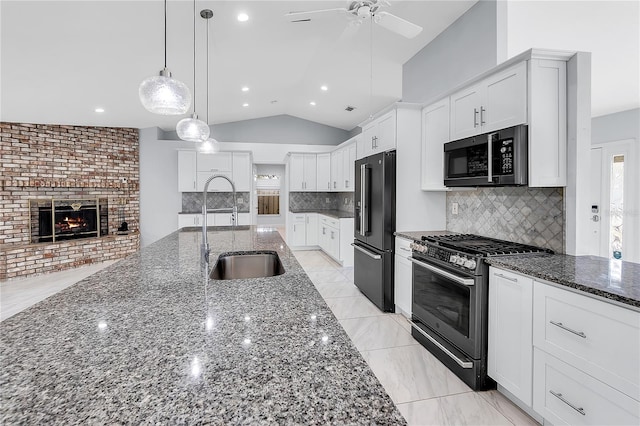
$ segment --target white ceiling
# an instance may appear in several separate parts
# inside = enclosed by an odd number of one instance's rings
[[[387,11],[422,26],[424,31],[411,41],[374,24],[373,31],[373,98],[370,83],[370,23],[365,23],[349,37],[342,36],[348,18],[338,13],[304,23],[291,23],[283,14],[292,11],[347,7],[350,1],[200,1],[196,3],[197,81],[196,110],[206,122],[206,21],[199,17],[199,11],[208,7],[215,14],[210,23],[210,99],[209,124],[215,124],[285,114],[348,130],[352,129],[373,113],[401,98],[402,65],[473,5],[475,1],[392,1]],[[133,127],[140,128],[157,126],[170,131],[183,116],[159,116],[144,110],[138,98],[138,86],[144,78],[158,73],[163,66],[163,2],[159,0],[133,1],[3,1],[1,5],[1,117],[2,121]],[[169,1],[168,8],[168,67],[175,77],[193,88],[193,1]],[[241,10],[250,16],[248,23],[237,22],[236,17]],[[351,112],[344,111],[347,104],[357,108]],[[324,83],[330,88],[325,93],[319,89]],[[245,94],[240,89],[245,85],[251,88]],[[106,110],[100,114],[94,111],[97,106]]]

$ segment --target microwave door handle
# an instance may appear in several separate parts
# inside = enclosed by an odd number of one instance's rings
[[[493,136],[497,134],[498,133],[491,133],[487,135],[488,141],[488,172],[488,176],[487,178],[489,183],[493,182],[492,171],[492,142]]]

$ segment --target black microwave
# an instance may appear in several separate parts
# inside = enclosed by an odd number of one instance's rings
[[[444,186],[451,187],[500,186],[520,186],[527,185],[528,173],[528,162],[527,125],[520,125],[451,142],[444,143]]]

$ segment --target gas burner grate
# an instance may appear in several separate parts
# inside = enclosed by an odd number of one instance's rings
[[[553,254],[552,250],[519,243],[495,239],[472,234],[458,234],[456,235],[428,236],[422,236],[422,241],[426,241],[437,245],[454,249],[462,252],[487,256],[517,255],[520,254],[545,253]]]

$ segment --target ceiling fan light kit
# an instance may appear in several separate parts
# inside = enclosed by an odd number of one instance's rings
[[[159,75],[149,77],[142,81],[139,87],[139,97],[142,104],[147,110],[155,114],[168,115],[177,115],[186,113],[191,105],[191,94],[188,87],[180,81],[173,78],[166,65],[167,48],[166,37],[166,8],[167,2],[164,0],[164,68],[160,71]]]
[[[196,111],[196,106],[195,97],[197,92],[196,87],[196,1],[194,0],[193,3],[193,85],[194,91],[193,100],[194,102],[193,113],[191,117],[182,119],[177,123],[176,132],[180,139],[191,142],[202,142],[207,140],[210,135],[210,129],[207,123],[201,120],[199,120]]]

